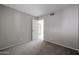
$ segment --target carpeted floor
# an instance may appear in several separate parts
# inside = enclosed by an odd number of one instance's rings
[[[33,40],[35,41],[31,41],[31,42],[20,45],[8,48],[0,51],[0,55],[79,55],[79,53],[77,51],[63,47],[55,44],[44,41],[40,40]]]

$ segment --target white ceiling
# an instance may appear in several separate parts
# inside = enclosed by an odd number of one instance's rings
[[[29,14],[33,16],[39,17],[40,16],[47,15],[45,14],[51,13],[58,10],[62,8],[64,8],[71,5],[68,4],[6,4],[4,5],[15,9]]]

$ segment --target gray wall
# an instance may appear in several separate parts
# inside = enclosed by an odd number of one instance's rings
[[[78,6],[78,52],[79,50],[79,4]]]
[[[44,39],[47,41],[58,44],[71,48],[76,49],[78,49],[78,5],[73,5],[68,7],[67,7],[58,11],[56,11],[54,16],[49,16],[51,15],[44,16]]]
[[[0,5],[0,49],[5,48],[9,46],[14,45],[25,42],[27,42],[31,41],[31,24],[32,16],[29,15],[15,10],[7,7],[3,6]]]

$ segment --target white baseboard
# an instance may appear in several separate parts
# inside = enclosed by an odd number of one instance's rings
[[[22,41],[15,44],[10,45],[2,48],[0,48],[0,50],[3,50],[14,46],[26,43],[26,41],[22,42]]]
[[[46,40],[44,41],[48,41],[48,42],[56,44],[67,48],[75,50],[79,52],[79,49],[74,48],[67,46],[54,42],[53,42]]]
[[[11,47],[22,44],[26,43],[26,41],[22,42],[22,41],[15,44],[10,45],[3,48],[0,48],[0,50],[6,49],[10,47]],[[48,42],[56,44],[62,46],[75,50],[79,52],[79,49],[77,49],[67,46],[54,42],[51,42],[47,40],[44,41],[48,41]]]

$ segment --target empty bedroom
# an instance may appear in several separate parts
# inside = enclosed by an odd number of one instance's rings
[[[77,4],[0,4],[0,55],[79,55],[79,34],[78,36],[79,32],[78,29],[79,24],[78,23],[79,17],[78,13],[79,15],[79,5]]]

